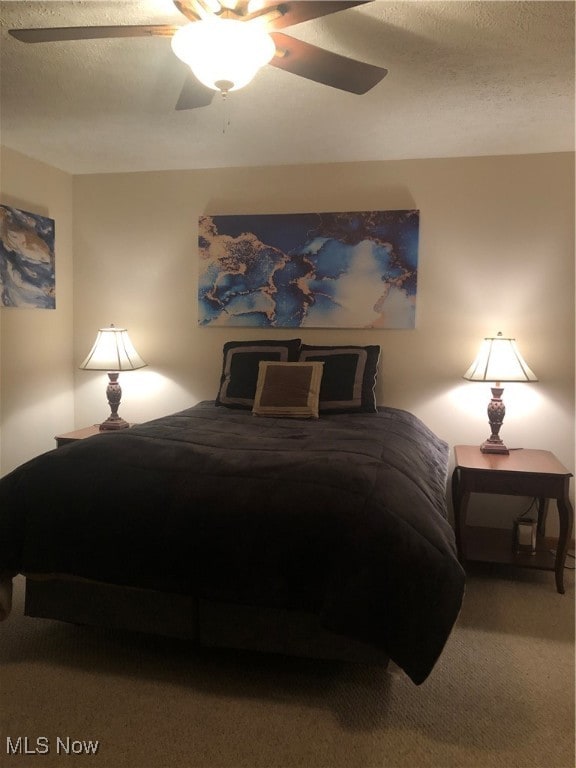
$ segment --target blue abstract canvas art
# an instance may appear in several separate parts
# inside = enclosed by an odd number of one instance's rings
[[[52,219],[0,204],[0,306],[10,307],[55,309],[55,223]]]
[[[203,216],[199,221],[199,324],[205,326],[237,326],[267,328],[309,327],[316,328],[413,328],[415,323],[418,260],[419,210],[394,210],[366,212]]]

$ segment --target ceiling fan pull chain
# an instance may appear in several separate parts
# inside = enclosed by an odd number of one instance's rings
[[[229,94],[228,90],[221,90],[222,112],[222,133],[225,134],[227,129],[231,125]]]

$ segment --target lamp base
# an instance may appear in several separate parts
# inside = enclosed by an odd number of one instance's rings
[[[509,454],[509,450],[504,444],[501,440],[494,440],[489,438],[480,446],[480,450],[482,453],[499,454]]]
[[[129,428],[130,424],[123,419],[117,415],[111,415],[103,422],[99,426],[99,431],[109,431],[118,430],[122,429]]]
[[[111,409],[110,416],[103,422],[99,426],[100,431],[118,430],[127,428],[131,425],[118,415],[118,410],[121,399],[122,390],[118,382],[119,373],[114,371],[108,371],[109,380],[106,391],[108,402]]]
[[[487,411],[491,432],[490,436],[480,447],[481,453],[502,454],[509,454],[509,451],[499,436],[499,432],[503,422],[505,414],[505,407],[501,397],[504,390],[497,383],[496,386],[491,388],[492,398],[489,403]]]

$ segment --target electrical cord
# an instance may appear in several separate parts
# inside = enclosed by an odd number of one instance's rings
[[[526,517],[530,511],[531,511],[537,502],[537,497],[533,497],[532,500],[526,510],[519,515],[517,519],[521,519]]]

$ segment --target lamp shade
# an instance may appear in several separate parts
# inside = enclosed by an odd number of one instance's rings
[[[494,382],[532,382],[538,380],[535,374],[528,366],[517,347],[515,339],[504,337],[501,332],[494,337],[485,337],[476,358],[463,377],[468,380]]]
[[[83,369],[109,371],[117,371],[132,370],[144,367],[147,365],[137,353],[129,337],[127,330],[123,328],[117,328],[112,323],[110,327],[99,329],[95,343],[86,358],[79,367]]]
[[[269,34],[259,25],[232,19],[222,19],[214,17],[209,17],[200,21],[185,25],[176,31],[171,42],[174,54],[188,65],[198,80],[210,88],[224,92],[236,90],[245,86],[252,80],[259,68],[267,64],[275,53],[275,45]]]

